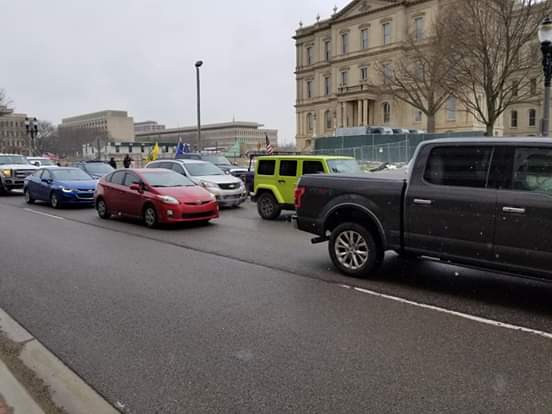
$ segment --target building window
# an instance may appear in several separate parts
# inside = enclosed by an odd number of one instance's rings
[[[529,125],[531,127],[535,127],[536,125],[536,111],[535,109],[531,109],[528,111]]]
[[[361,67],[360,70],[360,77],[362,81],[367,81],[368,79],[368,67]]]
[[[531,79],[530,82],[530,92],[532,96],[536,95],[537,93],[537,79]]]
[[[330,61],[331,57],[331,42],[329,41],[325,41],[324,44],[324,51],[325,61],[328,62]]]
[[[390,44],[391,42],[391,23],[387,22],[389,23],[385,23],[382,25],[383,29],[383,44],[386,45]]]
[[[517,128],[518,126],[518,112],[514,110],[512,111],[511,112],[511,128]]]
[[[518,95],[518,90],[519,82],[517,81],[513,81],[512,84],[512,88],[511,86],[512,92],[512,97],[517,97]]]
[[[446,108],[447,112],[447,120],[450,121],[455,121],[456,119],[456,99],[454,96],[450,96],[447,100]]]
[[[348,53],[349,47],[349,33],[347,32],[341,34],[341,49],[342,55],[344,55]]]
[[[307,47],[306,51],[307,57],[307,65],[312,65],[314,62],[313,47]]]
[[[384,102],[382,105],[383,109],[383,122],[385,123],[389,123],[391,119],[391,107],[389,103],[388,102]]]
[[[325,96],[330,96],[332,92],[331,89],[331,78],[328,76],[327,75],[324,79],[324,90]]]
[[[328,109],[325,113],[325,124],[326,130],[331,130],[333,126],[332,118],[331,113]]]
[[[369,33],[368,29],[365,29],[361,31],[361,39],[362,49],[368,49],[369,47]]]
[[[307,96],[308,98],[312,98],[313,96],[313,82],[312,80],[308,80],[306,83],[307,91]]]
[[[415,122],[421,122],[422,120],[422,111],[418,110],[416,110],[415,115]]]
[[[416,17],[414,20],[415,26],[415,40],[419,41],[423,39],[424,37],[424,19],[421,15],[420,17]]]
[[[419,62],[417,62],[415,68],[415,76],[417,80],[423,80],[424,76],[424,67],[423,63]]]
[[[348,85],[348,71],[346,70],[342,71],[341,70],[340,76],[341,74],[341,86],[344,87]]]
[[[388,84],[389,82],[392,78],[392,68],[391,64],[387,63],[385,64],[383,64],[383,80],[384,84]]]
[[[312,131],[313,129],[313,117],[312,113],[308,113],[307,116],[307,127],[308,131]]]

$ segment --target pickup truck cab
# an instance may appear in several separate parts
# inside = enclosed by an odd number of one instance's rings
[[[0,195],[5,194],[15,189],[23,189],[25,180],[26,177],[34,173],[39,168],[30,164],[24,156],[15,154],[0,154]]]
[[[253,195],[252,200],[257,203],[258,214],[264,219],[269,220],[277,219],[282,210],[294,210],[294,192],[298,181],[301,176],[307,174],[320,174],[341,173],[348,174],[360,173],[361,169],[355,159],[350,157],[293,155],[274,155],[258,157],[255,170]]]
[[[300,181],[296,192],[297,228],[317,235],[313,242],[329,241],[329,253],[334,264],[343,273],[354,276],[370,275],[381,263],[387,250],[393,250],[403,255],[425,257],[468,266],[518,275],[548,279],[552,279],[552,143],[548,138],[469,139],[447,139],[424,142],[419,146],[405,178],[383,174],[358,176],[305,176]]]

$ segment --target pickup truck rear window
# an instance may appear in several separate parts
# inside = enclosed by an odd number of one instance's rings
[[[486,188],[493,148],[489,146],[456,146],[454,147],[439,147],[432,150],[427,163],[424,178],[429,183],[437,185],[482,188]]]
[[[257,174],[260,175],[274,175],[275,169],[275,160],[260,160],[258,164],[257,170]]]

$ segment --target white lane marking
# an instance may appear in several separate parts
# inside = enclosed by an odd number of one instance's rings
[[[31,209],[27,208],[24,208],[25,211],[36,214],[60,220],[66,220],[62,217],[45,213]]]
[[[421,308],[435,311],[462,318],[484,324],[505,329],[508,329],[516,331],[536,335],[548,339],[552,339],[552,333],[547,332],[502,322],[472,315],[436,306],[421,303],[386,294],[381,293],[361,288],[354,287],[353,289],[358,292],[374,296]]]

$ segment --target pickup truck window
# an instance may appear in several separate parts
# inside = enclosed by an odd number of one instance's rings
[[[319,161],[304,161],[303,164],[303,174],[315,174],[324,173],[324,169],[323,164]]]
[[[257,174],[260,175],[274,175],[275,169],[275,160],[262,160],[258,162]]]
[[[432,150],[427,163],[424,178],[428,182],[436,185],[481,188],[486,188],[493,148],[489,146],[456,146],[454,147],[439,147]]]
[[[280,176],[284,176],[295,177],[297,174],[297,161],[293,160],[281,160],[280,163]]]
[[[552,194],[552,150],[549,148],[517,148],[515,152],[514,167],[513,189],[520,191],[540,192],[545,193]]]

